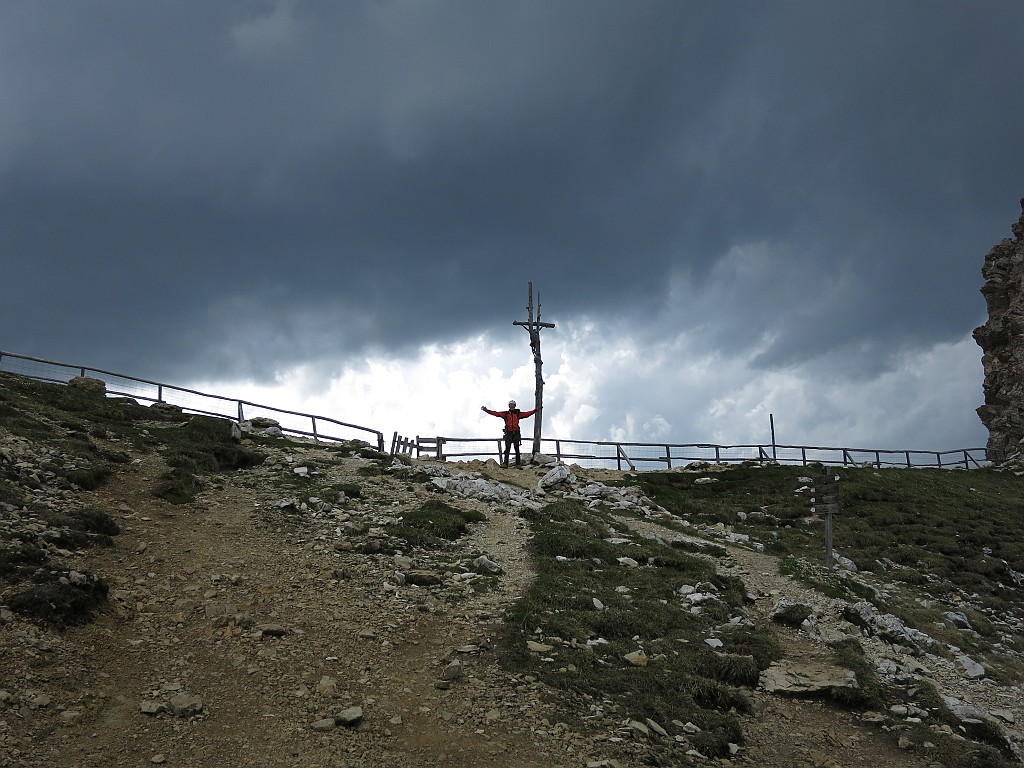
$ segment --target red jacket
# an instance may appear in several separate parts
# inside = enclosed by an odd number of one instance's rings
[[[484,408],[483,410],[490,415],[503,418],[506,432],[518,431],[520,429],[519,424],[519,420],[523,418],[527,418],[535,414],[537,409],[526,411],[521,411],[517,409],[502,411],[495,411]]]

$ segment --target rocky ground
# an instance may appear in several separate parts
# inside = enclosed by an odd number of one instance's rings
[[[91,508],[108,514],[121,528],[110,546],[73,546],[27,506],[1,505],[4,540],[34,540],[48,553],[47,566],[73,585],[100,576],[110,588],[92,622],[60,629],[0,607],[0,765],[23,768],[160,765],[343,768],[438,766],[607,767],[655,764],[663,735],[661,725],[603,712],[568,712],[565,699],[530,675],[510,673],[499,662],[503,615],[533,578],[526,546],[530,531],[523,514],[560,497],[604,498],[620,510],[622,536],[680,538],[678,522],[646,500],[602,485],[617,473],[564,469],[553,478],[551,466],[502,469],[492,462],[457,465],[395,464],[330,452],[314,443],[260,447],[269,457],[259,466],[216,476],[192,504],[175,505],[152,496],[167,467],[162,457],[120,440],[95,438],[102,448],[123,458],[93,491],[58,483],[60,454],[0,429],[0,462],[27,482],[34,510]],[[822,685],[844,685],[826,645],[843,633],[861,637],[879,674],[908,682],[927,677],[960,706],[964,723],[985,722],[1019,746],[1013,723],[1024,717],[1021,689],[972,674],[969,666],[846,623],[841,604],[780,575],[774,558],[718,537],[726,552],[706,555],[721,572],[741,577],[752,599],[746,620],[768,624],[781,601],[808,606],[812,617],[797,629],[776,624],[785,657],[752,693],[753,712],[742,716],[744,737],[728,757],[709,759],[690,749],[675,764],[753,766],[943,766],[944,754],[908,736],[903,724],[929,719],[924,707],[872,713],[843,709],[820,695]],[[388,525],[427,499],[441,497],[486,516],[450,547],[395,552],[386,546]],[[296,479],[313,478],[319,487],[358,485],[359,496],[309,497]],[[722,532],[693,528],[699,540]],[[6,585],[0,604],[13,594]]]

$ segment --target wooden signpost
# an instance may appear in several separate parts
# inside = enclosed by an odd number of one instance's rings
[[[840,476],[833,474],[826,474],[813,477],[812,514],[825,513],[825,564],[827,568],[833,568],[832,529],[832,515],[839,512],[840,503],[839,498],[839,484]]]
[[[532,282],[528,282],[529,293],[528,318],[526,322],[514,321],[513,325],[523,327],[529,332],[530,344],[535,364],[536,385],[535,392],[535,407],[537,411],[534,418],[534,433],[532,453],[536,455],[540,452],[542,425],[543,386],[541,349],[540,344],[540,329],[545,328],[554,328],[555,324],[540,322],[541,314],[540,295],[538,290],[537,299],[536,320],[534,316],[534,307]]]

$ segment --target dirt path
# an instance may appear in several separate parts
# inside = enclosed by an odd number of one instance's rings
[[[258,523],[257,510],[268,503],[264,494],[231,484],[190,508],[173,506],[150,496],[153,480],[164,470],[153,457],[112,479],[91,501],[116,513],[124,529],[114,550],[93,551],[87,568],[112,575],[112,607],[95,623],[68,633],[59,653],[63,675],[52,703],[32,715],[41,720],[62,709],[53,729],[41,729],[11,766],[130,766],[162,764],[272,768],[279,766],[579,766],[579,756],[564,763],[562,755],[577,752],[570,739],[548,730],[538,686],[509,677],[492,664],[494,636],[504,610],[529,581],[523,520],[491,511],[465,543],[503,563],[507,573],[495,589],[476,595],[469,589],[399,587],[388,579],[396,568],[388,556],[371,557],[337,549],[315,531],[280,531]],[[202,709],[195,715],[141,714],[141,707],[163,708],[178,693],[199,697]],[[361,723],[351,728],[314,725],[331,715],[354,706],[362,707]],[[451,680],[441,680],[451,662],[459,661]]]

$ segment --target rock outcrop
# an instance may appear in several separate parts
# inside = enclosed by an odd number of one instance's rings
[[[986,282],[981,290],[987,303],[988,321],[974,331],[974,337],[983,351],[985,404],[977,409],[979,416],[989,432],[987,447],[991,458],[996,461],[1007,460],[1024,451],[1024,199],[1021,199],[1022,215],[1018,222],[1012,225],[1013,239],[1004,239],[987,254],[982,271]]]

